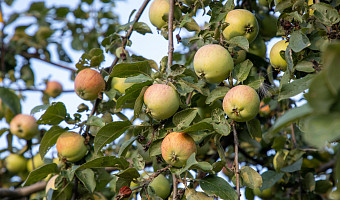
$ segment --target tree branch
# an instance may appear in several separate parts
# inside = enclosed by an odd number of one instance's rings
[[[172,173],[173,185],[173,200],[177,200],[178,199],[177,196],[178,198],[177,192],[178,194],[177,187],[177,179],[176,174]]]
[[[236,181],[236,185],[238,200],[240,200],[240,186],[239,169],[238,152],[238,145],[239,147],[238,137],[237,135],[235,121],[231,121],[233,122],[231,123],[233,128],[234,141],[235,153],[235,157],[234,161],[235,167]]]
[[[123,38],[122,45],[123,51],[125,48],[126,44],[130,37],[133,31],[133,27],[136,22],[138,22],[141,16],[147,5],[150,1],[151,0],[145,0],[140,8],[137,13],[134,19],[134,23],[132,24],[125,37]],[[111,65],[109,71],[110,74],[114,66],[118,63],[119,59],[117,56]]]
[[[168,28],[168,38],[169,42],[168,49],[168,63],[167,70],[169,70],[172,64],[173,60],[173,53],[174,49],[173,42],[173,27],[174,9],[174,0],[170,0],[169,3],[170,4],[169,11]]]
[[[8,199],[16,199],[22,197],[27,196],[36,192],[37,192],[41,191],[45,189],[46,183],[45,181],[41,181],[26,187],[20,188],[14,189],[16,190],[6,189],[0,188],[0,197],[11,197]]]
[[[3,24],[3,25],[0,32],[1,36],[1,70],[2,72],[1,77],[2,79],[5,78],[5,70],[6,72],[5,65],[5,57],[4,40],[4,29],[6,24],[5,23],[4,21]],[[3,15],[2,10],[2,0],[0,3],[0,14]]]

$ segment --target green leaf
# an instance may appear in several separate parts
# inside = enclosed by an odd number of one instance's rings
[[[231,187],[229,183],[222,178],[215,175],[210,175],[204,178],[200,181],[200,185],[204,192],[208,194],[209,195],[215,195],[225,200],[236,200],[237,198],[237,194],[233,187]]]
[[[232,44],[238,46],[247,51],[249,50],[249,41],[243,36],[237,36],[232,38],[228,41],[226,41],[230,44]]]
[[[293,163],[293,164],[283,168],[281,168],[281,171],[290,173],[292,172],[299,171],[301,168],[303,160],[303,158],[300,158],[300,159]]]
[[[133,76],[138,76],[136,75],[142,74],[148,76],[150,76],[152,70],[151,69],[149,61],[140,61],[142,62],[128,63],[122,63],[115,65],[110,75],[110,77],[116,77],[125,78]]]
[[[314,9],[314,16],[320,21],[324,24],[328,26],[332,26],[334,24],[338,23],[340,20],[340,16],[338,12],[335,8],[328,4],[324,3],[317,3],[312,6],[312,9]]]
[[[279,1],[279,3],[276,3],[275,6],[275,12],[279,12],[281,13],[286,9],[290,7],[292,7],[293,3],[292,4],[292,0],[286,0],[282,1]]]
[[[136,100],[140,95],[141,92],[145,86],[148,86],[152,84],[151,80],[146,82],[141,83],[137,83],[126,89],[125,94],[117,99],[116,109],[117,108],[121,108],[125,102],[126,103],[128,101],[136,101]]]
[[[137,119],[139,116],[143,106],[144,101],[143,97],[144,99],[144,94],[148,87],[149,86],[144,86],[141,91],[135,102],[134,107],[134,119]]]
[[[151,29],[149,27],[146,23],[142,22],[135,22],[133,25],[133,29],[139,33],[143,35],[145,35],[147,33],[152,33]]]
[[[278,101],[292,97],[301,93],[307,89],[308,89],[312,81],[315,76],[314,74],[308,74],[308,75],[304,77],[293,81],[289,83],[286,83],[282,84],[278,98]]]
[[[281,173],[269,170],[267,171],[262,174],[262,178],[263,182],[262,187],[261,186],[260,190],[264,190],[268,188],[270,188],[276,184],[274,183],[276,183],[283,177],[284,173],[280,172]]]
[[[19,97],[11,90],[7,89],[9,88],[0,87],[0,98],[4,104],[6,104],[14,114],[15,115],[21,113],[21,106]]]
[[[190,169],[199,169],[205,172],[212,172],[213,167],[212,166],[210,163],[206,162],[198,162],[196,159],[196,153],[193,153],[187,160],[186,165],[181,169],[176,172],[177,175],[179,175]]]
[[[198,112],[198,110],[193,108],[189,108],[181,111],[177,113],[173,116],[173,122],[176,126],[176,128],[175,129],[179,131],[189,126],[196,116]]]
[[[68,130],[66,129],[64,129],[58,126],[52,126],[44,135],[40,143],[39,150],[40,156],[43,158],[49,150],[49,149],[55,145],[57,140],[60,135],[66,131]]]
[[[152,142],[149,149],[149,156],[152,157],[158,155],[162,154],[161,153],[161,144],[163,140],[161,139],[162,140],[157,140]]]
[[[203,122],[200,122],[196,123],[189,127],[183,130],[182,132],[188,133],[190,132],[194,132],[206,130],[213,130],[213,126],[210,123],[202,121]]]
[[[231,131],[230,124],[227,123],[227,120],[226,120],[224,111],[220,109],[214,109],[212,113],[212,114],[213,123],[212,124],[215,131],[220,134],[226,136],[230,134],[230,129]]]
[[[144,74],[139,74],[139,75],[131,77],[127,77],[125,81],[123,82],[128,83],[138,83],[148,81],[153,81],[153,80],[150,76],[142,75]]]
[[[89,168],[99,168],[110,167],[114,167],[120,169],[125,169],[129,167],[129,162],[125,161],[127,160],[123,158],[118,158],[114,156],[104,156],[102,157],[101,157],[88,161],[77,168],[76,170],[79,170]]]
[[[120,136],[132,125],[130,121],[117,121],[108,124],[101,128],[97,134],[94,140],[94,149],[95,153],[97,153],[107,144],[112,142]]]
[[[210,93],[206,99],[205,103],[208,104],[210,104],[215,101],[219,99],[225,98],[224,97],[229,90],[229,88],[227,87],[218,87],[216,88],[210,92]]]
[[[315,71],[314,66],[314,64],[312,62],[308,61],[302,61],[300,62],[295,65],[295,69],[298,71],[309,73],[313,72]]]
[[[43,104],[45,105],[40,105],[33,108],[30,113],[32,115],[38,112],[40,112],[47,109],[49,106],[48,104]]]
[[[90,116],[86,122],[86,125],[101,127],[105,126],[105,122],[103,121],[104,120],[96,116]]]
[[[49,174],[54,173],[58,173],[58,166],[54,163],[50,163],[52,164],[47,164],[40,167],[29,173],[28,177],[22,185],[23,187],[28,186],[37,182],[43,179],[49,175]]]
[[[244,185],[248,187],[253,189],[258,188],[260,188],[262,185],[262,179],[261,175],[252,168],[248,166],[243,166],[240,171],[240,176],[242,179]]]
[[[67,113],[66,112],[66,108],[63,102],[54,102],[49,106],[45,112],[39,119],[37,122],[39,124],[43,124],[56,125],[58,124],[65,119]]]
[[[116,174],[115,175],[121,178],[128,179],[136,179],[140,177],[140,175],[136,169],[134,168],[128,168],[124,170],[119,172]]]
[[[94,172],[90,169],[85,169],[81,170],[77,170],[75,173],[77,177],[83,184],[88,191],[92,193],[94,192],[96,185],[95,176]]]
[[[251,137],[252,138],[259,142],[261,141],[262,137],[262,133],[260,121],[257,119],[253,119],[251,120],[246,122],[248,131]]]
[[[234,71],[235,77],[236,75],[237,83],[238,83],[242,82],[247,79],[248,76],[253,65],[253,63],[248,59],[239,64],[235,66]]]
[[[303,183],[302,181],[304,189],[307,191],[311,192],[315,190],[316,182],[314,176],[315,175],[311,172],[309,172],[304,176]]]
[[[301,30],[296,30],[298,31],[293,31],[290,38],[289,42],[289,46],[291,47],[294,52],[299,52],[308,47],[312,44],[311,43],[308,38]]]
[[[138,137],[132,137],[128,140],[123,142],[119,149],[118,156],[118,157],[125,156],[129,148],[137,138]]]

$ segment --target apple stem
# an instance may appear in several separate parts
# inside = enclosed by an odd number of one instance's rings
[[[239,144],[238,139],[236,128],[235,121],[231,121],[233,122],[231,123],[233,128],[234,141],[235,153],[235,157],[234,161],[235,167],[236,183],[236,188],[237,192],[238,200],[240,200],[240,186],[239,169],[238,152],[238,148]]]

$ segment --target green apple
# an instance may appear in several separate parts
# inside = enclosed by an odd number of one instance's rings
[[[273,196],[272,192],[272,188],[269,188],[265,189],[262,191],[258,188],[257,188],[253,190],[254,194],[262,199],[271,199]]]
[[[28,140],[32,139],[35,135],[37,135],[39,131],[38,129],[38,125],[34,117],[29,115],[22,114],[18,114],[11,120],[10,125],[10,132],[18,137],[22,139]]]
[[[125,56],[128,57],[129,55],[128,51],[125,49],[122,48],[124,47],[118,47],[115,52],[116,57],[121,58],[121,55],[124,51]]]
[[[79,134],[75,132],[65,132],[59,136],[57,140],[56,147],[58,152],[61,157],[66,159],[67,161],[74,162],[81,160],[87,153],[88,149],[84,142],[86,142],[85,141],[84,137]]]
[[[62,93],[63,89],[62,85],[57,81],[48,81],[46,84],[46,88],[44,92],[48,95],[54,98],[58,97],[61,93]]]
[[[176,90],[170,86],[163,84],[156,84],[152,85],[145,91],[144,96],[144,102],[147,108],[147,112],[150,113],[153,118],[159,120],[163,120],[168,118],[172,116],[178,110],[180,102],[179,95],[178,95]]]
[[[95,70],[88,68],[80,71],[77,75],[74,82],[75,90],[75,91],[79,97],[85,100],[93,100],[97,99],[100,95],[100,94],[105,88],[105,82],[101,74]]]
[[[250,44],[254,39],[255,39],[258,34],[259,30],[259,26],[255,16],[249,11],[244,9],[236,9],[231,11],[226,15],[225,22],[229,24],[223,31],[223,36],[228,40],[229,40],[234,37],[239,36],[243,36],[247,38]]]
[[[26,169],[26,160],[23,156],[15,154],[11,154],[7,156],[5,160],[5,165],[8,171],[12,172],[13,173],[17,173],[24,172]]]
[[[233,69],[234,65],[233,59],[228,51],[223,47],[219,45],[215,44],[210,44],[202,47],[197,51],[194,57],[194,68],[195,72],[200,78],[204,78],[208,83],[218,83],[226,79],[230,74]]]
[[[197,150],[195,142],[192,137],[188,134],[181,132],[173,132],[169,134],[163,139],[163,140],[161,144],[161,151],[163,159],[169,164],[176,167],[181,167],[185,165],[187,160],[193,153],[197,153]]]
[[[164,175],[160,174],[156,177],[156,178],[152,180],[152,182],[148,185],[152,187],[155,192],[155,194],[163,199],[166,199],[170,194],[171,189],[170,184],[168,180]]]
[[[266,50],[267,52],[265,41],[261,38],[263,37],[259,36],[250,44],[249,49],[249,53],[256,55],[260,57],[265,58],[266,56]]]
[[[234,87],[228,91],[224,98],[223,103],[223,109],[229,118],[237,122],[243,122],[248,121],[252,119],[257,115],[259,111],[260,101],[259,97],[256,91],[252,88],[248,86],[244,85],[239,85],[235,87]]]
[[[153,25],[159,29],[161,29],[166,23],[167,22],[163,20],[163,16],[168,15],[169,15],[169,9],[170,7],[169,0],[154,0],[151,4],[149,11],[149,17],[150,21]],[[178,19],[181,17],[181,11],[176,6],[174,12],[174,16],[177,20]]]
[[[113,77],[111,83],[111,88],[113,88],[117,90],[121,93],[124,94],[126,89],[132,86],[135,83],[125,83],[126,78],[123,78]]]
[[[284,58],[283,59],[280,53],[282,51],[286,51],[287,47],[289,44],[286,40],[282,40],[278,42],[271,48],[270,55],[270,62],[274,69],[282,71],[286,71],[287,67],[287,63]]]
[[[32,160],[32,158],[27,161],[27,168],[29,172],[33,171],[35,169],[36,169],[46,164],[44,162],[41,158],[40,154],[38,154],[34,156]],[[33,162],[34,164],[34,169],[33,168]]]

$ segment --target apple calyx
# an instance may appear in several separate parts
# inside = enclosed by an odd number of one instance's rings
[[[179,160],[177,154],[176,156],[175,152],[172,152],[172,155],[171,162],[175,163],[176,162]]]
[[[254,26],[253,26],[249,24],[249,26],[248,24],[245,28],[245,32],[248,33],[254,32]]]

